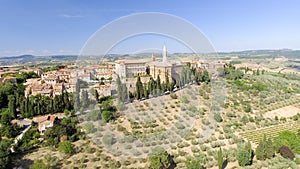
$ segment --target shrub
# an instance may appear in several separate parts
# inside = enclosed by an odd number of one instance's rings
[[[282,157],[287,158],[293,160],[295,157],[294,153],[293,153],[289,147],[285,146],[281,146],[279,149],[279,153],[280,153]]]
[[[269,159],[273,157],[274,157],[275,153],[275,148],[274,148],[272,140],[270,139],[267,140],[265,134],[263,140],[262,139],[256,149],[256,158],[259,160],[264,160]]]
[[[100,119],[101,118],[101,114],[100,111],[95,110],[91,110],[88,115],[88,119],[94,121],[96,121]]]
[[[239,148],[237,156],[237,159],[240,166],[245,166],[250,165],[252,164],[253,150],[252,150],[250,142],[247,143],[247,144],[242,147]]]
[[[189,105],[187,109],[192,112],[194,113],[198,110],[197,109],[194,105],[190,105],[190,107]]]
[[[179,97],[175,94],[177,93],[171,93],[170,96],[172,99],[177,99]]]
[[[250,105],[248,104],[246,104],[245,107],[245,112],[251,112],[252,110]]]
[[[149,167],[149,168],[154,169],[161,168],[159,167],[163,165],[162,164],[166,166],[169,166],[168,155],[169,155],[168,152],[163,149],[159,147],[155,149],[148,155]]]
[[[113,144],[114,144],[115,141],[113,136],[108,134],[106,135],[104,135],[102,139],[102,140],[104,144],[109,146]]]
[[[109,121],[114,119],[113,112],[109,111],[106,111],[106,110],[101,113],[102,118],[105,122],[109,122]]]
[[[198,159],[194,159],[192,160],[187,160],[186,163],[186,168],[189,169],[201,169],[205,168],[203,167]]]
[[[85,123],[83,127],[86,132],[89,133],[94,133],[96,131],[94,127],[93,123]]]
[[[59,147],[58,148],[59,152],[61,152],[65,154],[69,154],[69,155],[73,153],[74,151],[73,145],[70,143],[72,142],[67,141],[59,143]]]
[[[186,96],[182,96],[182,102],[185,104],[189,103],[189,101],[187,97]]]
[[[218,122],[222,122],[223,120],[220,114],[216,113],[214,116],[214,119]]]
[[[50,166],[45,164],[42,160],[37,160],[28,168],[31,169],[50,169],[51,167]]]
[[[241,120],[242,123],[245,124],[249,122],[249,120],[247,116],[245,115],[244,115]]]

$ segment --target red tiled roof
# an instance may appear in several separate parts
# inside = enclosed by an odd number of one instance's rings
[[[51,115],[49,116],[43,116],[38,118],[38,123],[43,123],[41,122],[49,121],[54,122],[54,121],[56,117]]]

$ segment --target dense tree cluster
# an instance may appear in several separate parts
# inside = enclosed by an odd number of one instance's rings
[[[8,140],[2,140],[0,136],[0,168],[8,168],[9,165],[11,161],[10,152],[10,148],[11,142]]]
[[[115,113],[117,109],[116,108],[114,105],[113,100],[111,97],[106,97],[106,100],[101,101],[100,107],[102,120],[106,122],[108,122],[114,119],[115,119]]]
[[[26,98],[24,96],[19,103],[20,107],[20,113],[21,113],[23,117],[32,117],[37,115],[52,114],[58,112],[64,112],[64,110],[67,110],[72,111],[73,109],[73,100],[72,102],[73,96],[66,92],[64,92],[60,95],[56,95],[53,99],[47,96],[36,95],[34,96],[30,96]]]
[[[8,106],[9,100],[9,96],[13,96],[19,94],[17,95],[23,94],[23,90],[21,93],[16,93],[21,89],[18,89],[18,87],[12,83],[10,82],[3,82],[5,83],[0,83],[0,104],[1,108],[7,108]]]
[[[61,120],[57,120],[52,127],[46,130],[44,136],[43,136],[45,140],[45,144],[51,146],[57,147],[60,142],[68,140],[72,142],[78,140],[79,134],[80,136],[80,131],[77,130],[76,126],[78,123],[78,121],[76,117],[68,117]]]
[[[224,67],[224,74],[226,78],[232,80],[236,80],[241,79],[244,75],[244,74],[240,69],[236,69],[235,66],[233,66],[230,62],[229,64],[225,64]]]
[[[32,72],[21,72],[23,73],[13,74],[5,74],[2,76],[10,76],[15,77],[18,84],[20,84],[26,82],[27,79],[33,78],[37,78],[39,77],[36,73]]]
[[[16,136],[20,133],[21,127],[16,124],[17,123],[12,124],[11,121],[13,118],[10,113],[8,109],[4,109],[0,110],[1,115],[0,124],[1,122],[0,133],[0,137],[14,138]]]
[[[21,140],[18,141],[17,147],[20,151],[24,151],[33,149],[40,141],[39,140],[40,134],[37,128],[37,125],[35,124],[33,124],[29,130],[25,133]]]
[[[211,76],[208,72],[207,70],[197,68],[193,68],[190,64],[187,64],[187,66],[184,66],[180,75],[180,78],[176,81],[175,79],[169,80],[171,79],[168,74],[165,77],[165,81],[161,82],[161,77],[158,75],[155,80],[152,76],[149,82],[147,83],[142,83],[141,78],[140,76],[136,76],[137,80],[135,85],[136,89],[134,93],[128,92],[126,85],[122,83],[119,77],[118,77],[116,81],[117,81],[118,101],[122,103],[128,101],[128,99],[133,100],[131,99],[135,99],[139,100],[145,98],[145,99],[149,98],[150,94],[152,96],[157,96],[161,95],[166,92],[172,92],[176,86],[177,88],[182,87],[191,82],[195,82],[198,84],[204,82],[210,82],[211,78]]]
[[[21,84],[14,84],[10,82],[0,83],[0,104],[2,109],[1,112],[1,116],[5,116],[5,115],[9,114],[10,118],[12,119],[16,118],[17,110],[20,112],[23,117],[32,117],[38,115],[50,114],[58,112],[63,112],[65,109],[70,111],[73,110],[73,98],[71,94],[64,92],[60,95],[56,95],[53,99],[47,96],[35,95],[37,96],[30,96],[26,98],[24,96],[24,86]],[[8,111],[4,110],[8,108]]]

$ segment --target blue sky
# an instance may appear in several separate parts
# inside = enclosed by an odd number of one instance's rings
[[[267,0],[263,1],[259,0],[246,1],[238,0],[218,1],[214,0],[210,1],[193,0],[189,1],[169,0],[159,0],[155,1],[151,0],[103,0],[99,1],[93,0],[86,1],[82,0],[28,0],[24,1],[20,0],[0,0],[0,56],[6,56],[24,54],[46,55],[55,54],[78,54],[80,50],[91,35],[101,27],[117,18],[134,13],[143,12],[159,12],[171,14],[183,18],[195,25],[204,33],[214,46],[217,51],[233,51],[253,49],[280,49],[285,48],[296,49],[300,49],[300,9],[300,1],[292,0],[281,1],[277,0]],[[138,51],[146,46],[150,48],[160,48],[163,44],[162,40],[168,44],[168,49],[172,52],[186,52],[186,49],[170,39],[169,40],[146,36],[145,38],[134,38],[115,47],[113,52],[120,53],[124,53]]]

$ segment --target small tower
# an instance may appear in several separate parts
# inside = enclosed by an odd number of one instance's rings
[[[163,56],[163,62],[166,63],[167,61],[167,49],[165,45],[163,47],[163,54],[162,52]]]
[[[156,61],[156,58],[152,52],[152,60],[153,62]]]

